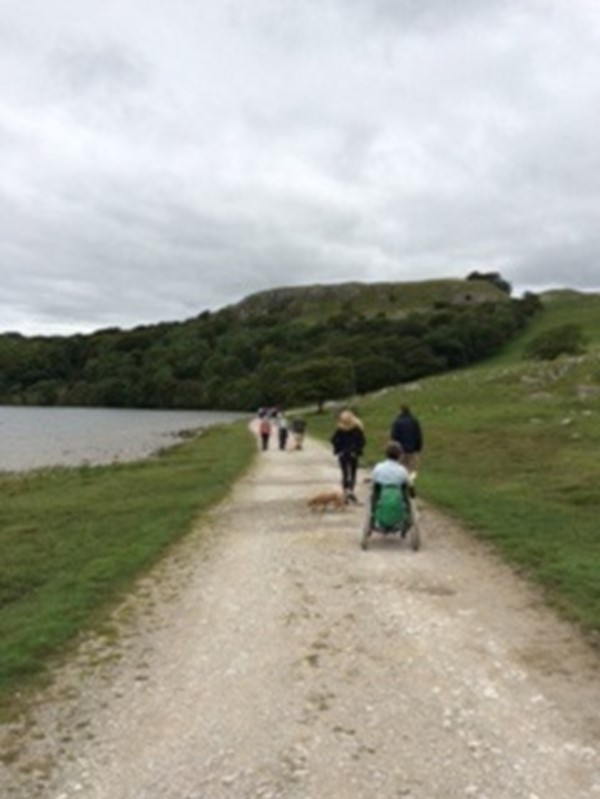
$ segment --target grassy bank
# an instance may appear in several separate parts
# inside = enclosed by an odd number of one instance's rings
[[[199,514],[224,497],[234,480],[247,468],[257,448],[243,423],[228,426],[209,429],[199,437],[167,451],[159,457],[130,464],[96,468],[58,469],[0,478],[0,642],[0,702],[28,678],[40,673],[48,656],[58,653],[75,635],[95,621],[130,586],[133,580],[175,541],[189,530]]]
[[[416,386],[399,387],[365,399],[355,406],[365,422],[369,442],[366,461],[378,460],[392,421],[401,402],[409,404],[422,421],[426,436],[426,450],[419,480],[420,495],[465,521],[475,534],[491,541],[509,560],[546,588],[548,599],[595,637],[600,634],[600,422],[600,352],[597,320],[600,316],[600,296],[580,299],[567,295],[553,298],[533,328],[494,363],[422,381]],[[562,358],[549,364],[521,360],[524,344],[540,330],[567,322],[583,323],[591,343],[585,358]],[[325,436],[331,432],[332,418],[325,416],[310,418],[311,430]]]

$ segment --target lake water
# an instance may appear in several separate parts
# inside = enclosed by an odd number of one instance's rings
[[[181,439],[181,432],[234,421],[246,415],[237,413],[202,411],[172,411],[127,409],[28,407],[0,406],[0,471],[19,471],[55,465],[74,466],[86,463],[93,465],[132,460],[148,456],[160,448],[171,446]]]

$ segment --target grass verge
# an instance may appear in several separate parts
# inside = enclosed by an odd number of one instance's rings
[[[474,535],[490,540],[502,555],[544,588],[549,602],[578,625],[596,642],[600,641],[600,462],[600,352],[598,336],[600,297],[554,297],[535,325],[510,351],[489,363],[365,397],[353,406],[364,421],[368,442],[364,462],[370,465],[381,457],[389,429],[401,403],[409,404],[424,426],[426,446],[419,482],[419,494],[468,524]],[[586,356],[543,363],[522,361],[523,344],[540,329],[567,322],[580,322],[586,330],[592,344]],[[331,414],[310,417],[310,431],[326,439],[334,428]]]
[[[172,543],[189,531],[197,516],[224,497],[233,483],[250,464],[257,447],[243,422],[228,426],[207,429],[201,436],[166,451],[158,457],[129,464],[71,469],[56,469],[0,477],[0,624],[0,707],[6,707],[11,694],[43,671],[46,661],[92,623],[130,587],[135,577],[150,566]]]

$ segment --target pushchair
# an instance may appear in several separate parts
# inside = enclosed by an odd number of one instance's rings
[[[363,550],[367,550],[374,532],[386,538],[392,536],[401,541],[406,541],[409,547],[414,551],[420,550],[421,538],[414,489],[412,485],[397,486],[385,485],[373,487],[373,492],[361,534],[360,545]]]

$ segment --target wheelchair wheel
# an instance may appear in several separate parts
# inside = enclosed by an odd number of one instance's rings
[[[421,545],[421,541],[419,529],[418,524],[413,524],[410,529],[408,533],[408,541],[410,548],[414,551],[418,551]]]
[[[367,514],[364,522],[360,540],[360,545],[362,550],[366,551],[368,548],[372,530],[372,522],[370,509]]]
[[[420,533],[418,512],[414,500],[411,499],[410,503],[411,507],[411,513],[412,523],[407,533],[407,537],[410,548],[414,551],[418,551],[421,546],[421,537]]]

